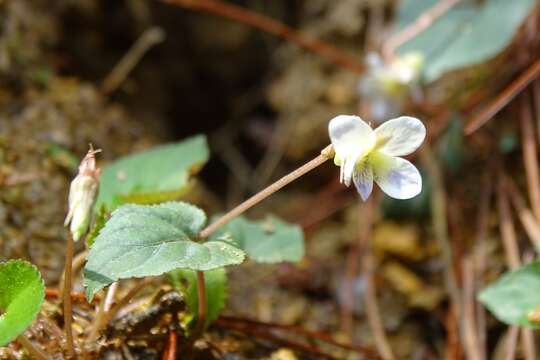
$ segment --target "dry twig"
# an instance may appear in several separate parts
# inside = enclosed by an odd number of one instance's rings
[[[316,54],[330,62],[358,74],[363,72],[364,67],[361,63],[334,46],[297,31],[282,23],[258,13],[223,1],[215,0],[162,0],[166,3],[197,11],[202,11],[221,16],[266,32],[273,35],[280,37]]]

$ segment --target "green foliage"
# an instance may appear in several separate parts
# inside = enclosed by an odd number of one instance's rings
[[[203,135],[198,135],[180,142],[159,146],[146,151],[121,158],[104,168],[100,180],[100,190],[96,204],[96,209],[100,209],[104,204],[109,211],[124,203],[155,203],[174,199],[182,195],[187,189],[189,177],[200,170],[209,158],[209,152],[206,139]]]
[[[426,60],[423,74],[427,82],[435,81],[446,72],[481,63],[494,57],[508,46],[520,26],[536,4],[535,0],[486,0],[482,2],[463,2],[455,6],[428,28],[416,37],[399,48],[399,53],[404,54],[411,51],[419,51],[424,55]],[[440,0],[402,0],[398,15],[398,30],[412,22],[419,16]]]
[[[93,225],[91,229],[86,237],[86,247],[91,248],[95,240],[101,230],[105,225],[108,218],[108,214],[103,205],[95,214],[95,219]]]
[[[136,277],[155,276],[180,268],[205,271],[242,262],[245,256],[243,251],[232,245],[225,239],[215,238],[203,243],[194,242],[206,219],[204,212],[197,207],[181,202],[169,202],[158,205],[125,205],[117,209],[96,238],[90,251],[84,273],[85,279],[86,294],[89,299],[99,290],[119,279]]]
[[[240,248],[245,251],[248,256],[257,262],[266,263],[274,263],[286,261],[294,262],[300,260],[304,254],[304,238],[302,229],[296,225],[289,224],[273,216],[269,216],[265,219],[260,221],[251,221],[241,217],[236,218],[218,230],[210,239],[227,238],[232,240]]]
[[[227,278],[225,268],[219,268],[205,272],[205,285],[207,297],[207,315],[205,325],[207,327],[215,320],[219,317],[220,313],[224,309],[227,296]],[[169,273],[172,284],[184,294],[188,307],[191,316],[189,316],[190,323],[196,319],[198,314],[198,309],[197,278],[196,272],[192,270],[178,269]]]
[[[28,262],[21,260],[11,260],[5,263],[0,263],[0,346],[4,346],[22,333],[30,325],[37,315],[43,302],[45,289],[43,281],[39,272],[35,266]]]
[[[501,321],[507,324],[532,327],[534,325],[528,321],[527,316],[531,311],[540,308],[540,261],[536,261],[521,267],[517,270],[507,273],[502,276],[494,283],[482,291],[479,295],[479,300]]]

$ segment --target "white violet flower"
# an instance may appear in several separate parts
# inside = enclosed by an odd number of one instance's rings
[[[100,169],[96,167],[95,154],[102,150],[94,150],[90,145],[90,149],[79,165],[79,169],[78,174],[71,183],[70,188],[68,202],[68,213],[64,222],[64,226],[70,225],[70,231],[74,241],[78,241],[88,230],[92,216],[93,209],[98,192]]]
[[[411,163],[401,157],[412,153],[421,145],[426,135],[426,129],[421,121],[412,117],[404,116],[389,120],[384,123],[374,130],[358,116],[346,115],[341,115],[332,119],[329,124],[329,135],[335,151],[334,163],[340,167],[340,182],[348,186],[353,181],[361,197],[364,201],[371,195],[374,180],[389,197],[400,199],[409,199],[419,194],[422,188],[422,178],[417,168]]]

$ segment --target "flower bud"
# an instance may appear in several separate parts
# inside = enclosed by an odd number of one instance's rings
[[[90,149],[79,165],[79,170],[77,175],[71,183],[70,188],[68,202],[68,213],[64,222],[64,226],[70,225],[70,231],[74,241],[78,241],[88,230],[92,215],[93,208],[97,197],[99,184],[100,169],[96,167],[95,154],[102,150],[94,150],[90,144]]]

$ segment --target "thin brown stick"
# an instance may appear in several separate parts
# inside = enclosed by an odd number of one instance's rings
[[[387,59],[393,58],[397,49],[402,45],[412,39],[425,30],[430,27],[433,23],[447,12],[454,6],[462,0],[441,0],[422,14],[413,22],[398,32],[385,42],[382,51],[383,56]]]
[[[504,89],[501,93],[470,120],[465,127],[464,131],[465,135],[470,135],[479,129],[483,126],[520,93],[534,80],[540,75],[540,59],[536,61],[524,72],[520,76]]]
[[[358,74],[363,73],[364,65],[341,50],[329,44],[297,31],[286,25],[256,12],[222,1],[216,0],[162,0],[166,3],[186,8],[197,11],[202,11],[217,15],[252,27],[282,38],[316,54],[330,62]]]
[[[510,207],[504,185],[504,173],[502,169],[499,169],[499,180],[497,190],[497,199],[499,215],[500,219],[499,226],[506,256],[507,265],[511,271],[519,268],[520,264],[521,264],[514,223],[511,216]],[[521,331],[522,335],[522,346],[526,360],[535,360],[535,348],[532,335],[527,333],[531,330],[523,328]],[[510,352],[512,343],[509,341],[507,356],[510,356]]]
[[[209,225],[199,233],[200,238],[206,238],[219,228],[274,193],[295,180],[324,163],[333,156],[333,149],[331,145],[329,145],[316,157],[299,168],[286,175],[239,205],[231,210],[215,222]]]
[[[363,253],[362,266],[362,270],[365,280],[364,302],[366,307],[366,316],[378,351],[385,360],[392,360],[395,358],[386,335],[378,307],[376,290],[374,282],[374,259],[370,242],[374,218],[374,199],[373,197],[360,207],[359,220],[360,220],[359,243]]]
[[[529,198],[533,212],[537,221],[540,221],[540,182],[538,161],[532,111],[529,95],[526,91],[522,96],[520,106],[521,114],[520,118],[521,122],[522,146],[523,158],[527,182],[528,192]]]
[[[429,145],[425,144],[420,153],[421,159],[425,166],[426,170],[432,181],[433,187],[431,204],[432,218],[432,224],[437,241],[442,252],[443,258],[445,264],[444,271],[445,285],[453,308],[457,319],[461,319],[461,308],[460,310],[461,297],[454,269],[453,251],[451,246],[448,232],[446,200],[446,195],[443,178],[437,161]]]
[[[472,259],[466,257],[462,262],[463,294],[463,335],[464,333],[463,343],[468,360],[482,360],[482,355],[477,335],[477,326],[475,323],[475,304],[474,295],[475,291],[474,276],[474,267]]]
[[[299,342],[286,339],[275,335],[263,329],[254,328],[243,325],[225,321],[221,318],[216,321],[217,326],[234,330],[263,339],[273,341],[295,350],[314,355],[321,359],[338,360],[335,357],[321,350],[317,347],[305,345]]]
[[[48,360],[48,356],[39,348],[35,345],[27,338],[23,335],[19,335],[17,338],[17,342],[19,342],[28,352],[34,358],[40,360]]]
[[[540,226],[538,222],[535,218],[531,210],[527,206],[525,201],[522,195],[517,187],[510,177],[506,176],[505,175],[504,180],[505,189],[506,189],[510,197],[512,204],[515,209],[520,220],[532,244],[536,247],[540,247]]]
[[[146,30],[142,34],[128,51],[116,65],[102,83],[101,89],[104,94],[109,94],[115,91],[125,80],[129,74],[149,49],[155,45],[163,41],[165,37],[164,31],[158,27],[153,27]]]
[[[221,315],[219,319],[230,322],[235,322],[246,323],[252,326],[257,326],[273,328],[277,330],[294,332],[294,336],[302,335],[312,339],[316,339],[334,346],[359,353],[369,357],[379,358],[379,356],[371,349],[367,347],[342,343],[335,341],[332,335],[319,331],[311,331],[295,325],[286,325],[269,322],[263,322],[251,319]]]
[[[511,270],[517,269],[520,265],[520,260],[519,251],[517,243],[517,238],[513,221],[511,215],[510,208],[503,181],[503,174],[501,170],[499,174],[499,178],[497,190],[497,202],[500,221],[499,222],[499,227],[505,252],[507,266]]]
[[[515,326],[509,326],[509,327],[506,333],[506,339],[507,337],[506,346],[505,360],[515,360],[516,358],[515,354],[516,352],[517,343],[519,332],[519,327]]]
[[[493,166],[490,167],[484,178],[481,195],[478,219],[475,254],[476,281],[476,289],[482,289],[484,282],[483,276],[486,268],[487,247],[486,240],[488,231],[491,201],[490,201],[493,191]],[[480,353],[483,360],[487,359],[486,353],[487,347],[487,334],[486,315],[484,307],[479,301],[476,301],[476,307],[478,343]]]
[[[106,314],[103,320],[103,326],[107,326],[108,324],[124,306],[125,306],[144,288],[155,281],[153,278],[145,278],[137,284],[122,298],[117,302],[115,306],[110,309]]]
[[[67,350],[67,354],[68,358],[72,358],[75,356],[72,323],[72,304],[71,300],[72,280],[72,272],[73,250],[74,244],[72,236],[68,235],[66,247],[65,267],[63,296],[64,318],[64,328],[66,334]]]
[[[106,314],[111,308],[116,292],[118,288],[118,282],[114,282],[109,286],[107,290],[106,295],[101,301],[95,316],[94,320],[94,324],[86,342],[89,345],[93,344],[97,338],[102,328],[108,324],[104,321],[108,319]]]
[[[540,80],[537,80],[533,82],[532,90],[533,92],[533,99],[535,111],[536,125],[538,140],[539,142],[540,140]]]

